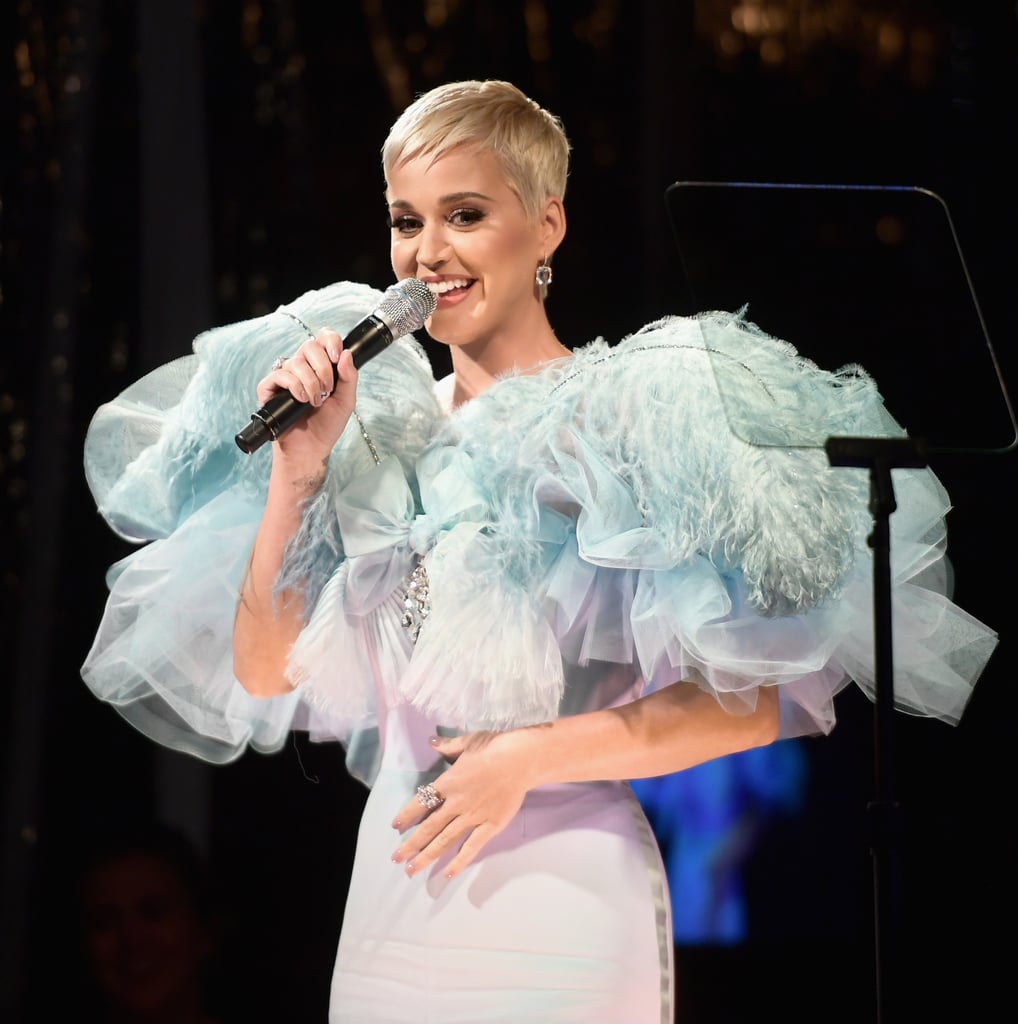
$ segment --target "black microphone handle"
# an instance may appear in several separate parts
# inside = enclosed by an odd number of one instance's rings
[[[251,420],[235,437],[236,444],[249,455],[267,442],[278,437],[307,414],[313,407],[310,403],[299,401],[288,391],[281,391],[271,397],[262,408],[252,415]],[[344,347],[352,352],[354,365],[359,369],[369,360],[389,346],[393,339],[392,331],[379,316],[370,315],[357,323],[344,342]],[[337,371],[333,365],[333,383],[337,381]]]

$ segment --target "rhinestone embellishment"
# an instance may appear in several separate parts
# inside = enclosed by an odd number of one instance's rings
[[[404,610],[401,621],[412,642],[416,643],[422,626],[430,611],[429,581],[423,563],[419,563],[415,568],[407,580],[404,599]]]

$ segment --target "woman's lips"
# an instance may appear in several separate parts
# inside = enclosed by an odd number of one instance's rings
[[[471,280],[444,290],[431,289],[435,295],[437,300],[436,309],[448,308],[456,305],[464,300],[468,296],[472,289],[474,282]]]

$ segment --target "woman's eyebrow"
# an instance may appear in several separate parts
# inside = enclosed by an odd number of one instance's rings
[[[462,201],[470,199],[479,199],[487,201],[493,201],[492,197],[480,192],[466,191],[452,193],[439,197],[439,203],[443,205]],[[410,209],[413,204],[406,200],[398,199],[393,199],[389,204],[390,208]]]

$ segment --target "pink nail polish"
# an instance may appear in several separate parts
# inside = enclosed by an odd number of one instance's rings
[[[432,735],[434,736],[429,737],[429,744],[433,746],[437,746],[441,742],[441,738],[436,735]]]

